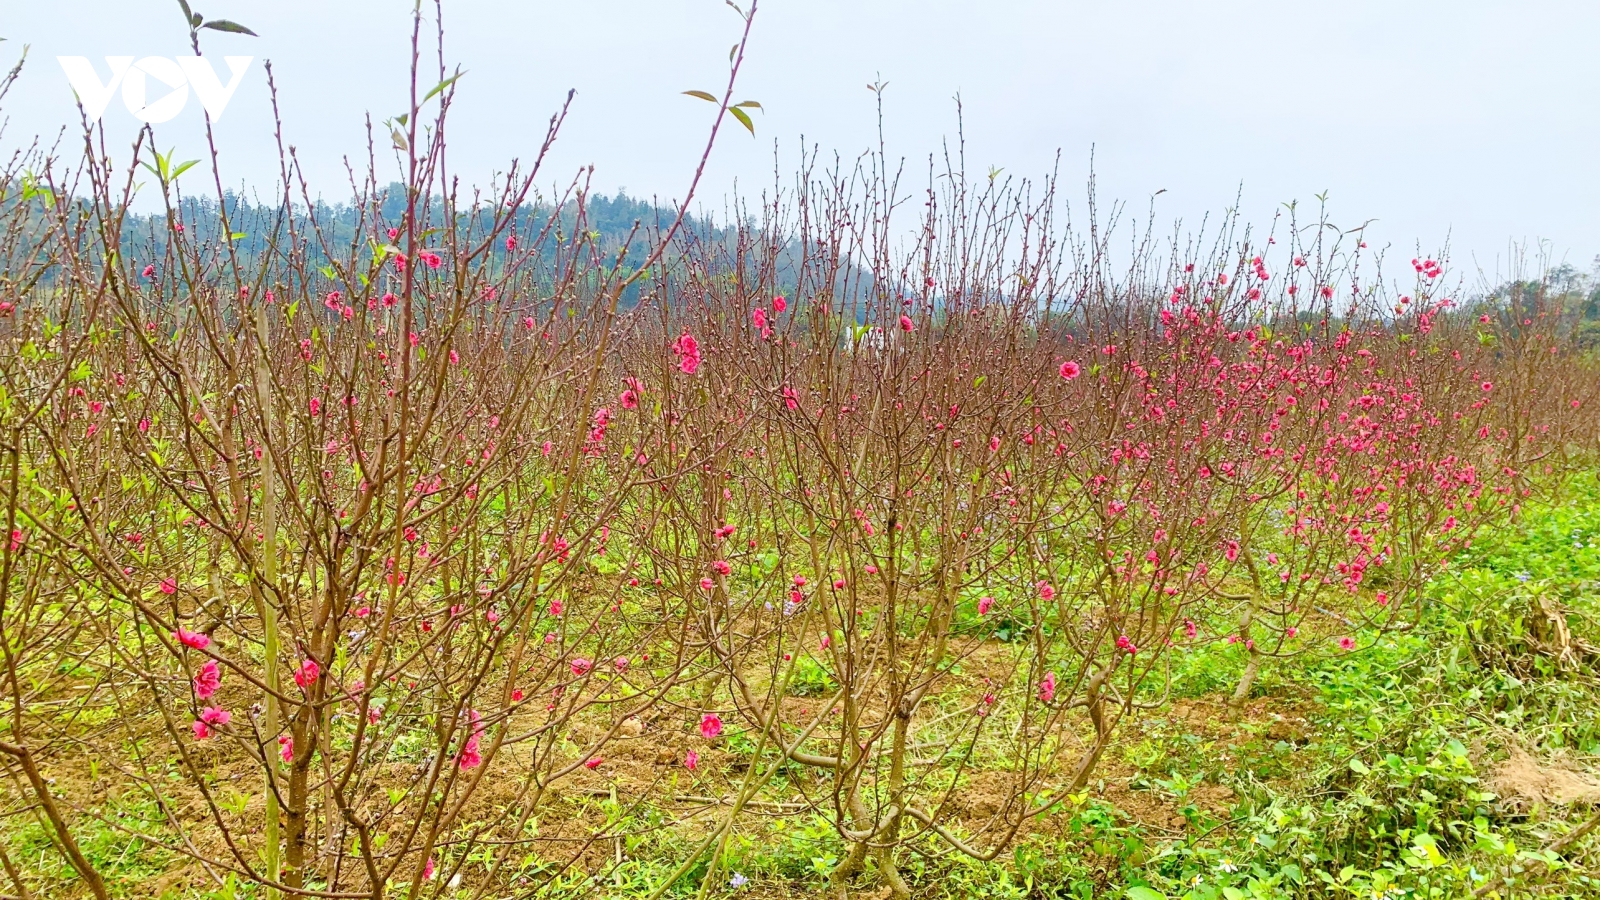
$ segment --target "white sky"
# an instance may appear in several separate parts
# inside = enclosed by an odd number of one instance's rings
[[[771,185],[775,139],[787,172],[802,138],[851,157],[877,142],[872,80],[887,80],[885,123],[891,156],[904,157],[918,187],[928,158],[955,129],[954,95],[964,100],[969,169],[1037,176],[1048,171],[1059,148],[1067,197],[1079,211],[1093,146],[1102,200],[1125,200],[1140,214],[1159,188],[1158,218],[1191,221],[1231,205],[1241,185],[1246,218],[1264,224],[1281,202],[1330,191],[1333,222],[1346,227],[1376,218],[1368,239],[1403,260],[1451,240],[1456,268],[1504,272],[1511,245],[1547,243],[1552,257],[1588,270],[1600,248],[1600,2],[1577,0],[1291,2],[1287,0],[1053,0],[762,0],[739,97],[761,101],[756,140],[737,128],[724,132],[701,200],[716,208],[735,183],[756,190]],[[536,149],[549,116],[569,87],[578,100],[542,183],[592,163],[598,188],[668,198],[682,195],[712,108],[679,92],[693,87],[719,92],[741,22],[720,0],[445,0],[446,58],[466,69],[452,121],[451,165],[468,183]],[[273,61],[289,140],[326,199],[344,199],[344,158],[364,159],[364,114],[378,120],[403,110],[410,3],[403,0],[193,1],[197,12],[250,25],[261,38],[203,32],[208,55],[249,54],[257,58],[218,126],[227,183],[270,189],[276,174],[263,60]],[[179,55],[189,52],[176,0],[11,0],[0,22],[0,58],[9,66],[23,44],[32,44],[29,66],[3,107],[9,120],[0,151],[76,121],[70,90],[56,55],[88,55],[104,77],[106,55]],[[193,97],[177,120],[156,127],[159,141],[185,159],[201,156],[200,105]],[[126,147],[137,124],[118,96],[104,114],[115,147]]]

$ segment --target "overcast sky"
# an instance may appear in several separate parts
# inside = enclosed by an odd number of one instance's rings
[[[1345,227],[1376,218],[1368,239],[1405,259],[1450,241],[1457,267],[1504,272],[1511,245],[1546,243],[1553,258],[1590,270],[1600,246],[1600,4],[1590,0],[1258,2],[1053,0],[762,0],[739,96],[763,103],[754,140],[740,129],[723,132],[702,200],[718,208],[734,184],[757,191],[771,184],[775,145],[783,169],[795,163],[801,140],[850,157],[876,144],[875,98],[865,85],[882,78],[888,152],[918,174],[956,129],[955,95],[964,101],[969,169],[1037,176],[1049,171],[1059,149],[1064,187],[1077,210],[1093,156],[1102,200],[1124,200],[1141,213],[1159,189],[1157,217],[1192,222],[1231,205],[1241,189],[1245,217],[1264,224],[1280,203],[1329,191],[1332,219]],[[577,90],[575,108],[542,181],[547,185],[593,163],[598,188],[666,198],[681,196],[698,155],[712,107],[680,94],[688,89],[720,90],[741,22],[720,0],[445,0],[446,57],[465,69],[452,119],[451,166],[468,182],[536,150],[549,116],[569,88]],[[325,198],[345,198],[344,158],[365,159],[365,114],[379,120],[404,110],[410,3],[403,0],[192,0],[196,12],[249,25],[260,38],[203,32],[207,55],[246,54],[256,57],[218,125],[226,183],[270,190],[276,174],[264,60],[274,63],[288,140]],[[11,0],[0,24],[0,58],[9,63],[29,43],[29,63],[2,111],[9,120],[0,148],[8,153],[36,133],[52,141],[77,115],[58,55],[86,55],[106,78],[105,55],[175,56],[189,52],[176,0]],[[193,97],[176,120],[156,127],[159,141],[185,159],[202,155],[201,106]],[[126,147],[138,124],[117,96],[103,115],[114,146]]]

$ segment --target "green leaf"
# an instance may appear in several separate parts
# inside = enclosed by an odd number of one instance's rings
[[[696,90],[683,91],[683,94],[705,100],[714,103],[718,102],[717,98],[708,92]]]
[[[145,168],[155,174],[164,182],[168,180],[168,158],[163,156],[158,150],[151,148],[155,161],[154,167],[147,162],[140,162]]]
[[[194,18],[194,15],[186,0],[177,0],[183,12],[186,23],[192,22]]]
[[[764,109],[758,101],[748,100],[750,101],[745,101],[735,104],[736,107],[747,108]]]
[[[213,20],[206,22],[199,27],[225,32],[243,34],[251,36],[258,36],[254,31],[238,23],[227,20]]]
[[[738,107],[730,107],[728,111],[754,136],[755,134],[753,123],[748,114]]]
[[[1359,775],[1367,775],[1370,771],[1368,766],[1358,759],[1351,759],[1348,765],[1351,771]]]
[[[459,70],[452,76],[442,81],[432,88],[422,99],[421,103],[425,103],[446,89],[462,76],[465,72]]]
[[[229,240],[235,241],[243,239],[247,237],[247,233],[241,232],[232,232],[229,236]]]
[[[1125,897],[1129,900],[1167,900],[1165,895],[1147,886],[1135,886],[1125,889]]]
[[[973,387],[975,388],[981,387],[985,382],[988,376],[984,375],[980,375],[975,379]]]
[[[170,179],[174,180],[190,168],[198,164],[199,160],[190,160],[182,163],[170,173]]]

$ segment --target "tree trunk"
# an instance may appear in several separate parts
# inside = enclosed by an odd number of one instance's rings
[[[1261,667],[1261,654],[1253,647],[1249,652],[1249,660],[1229,701],[1229,707],[1236,710],[1242,707],[1248,698],[1251,689]]]
[[[1251,630],[1259,596],[1256,591],[1251,591],[1249,604],[1241,618],[1238,639],[1243,642],[1248,649],[1249,659],[1234,692],[1229,701],[1229,707],[1236,710],[1242,707],[1259,672],[1261,665],[1261,655],[1252,643]]]

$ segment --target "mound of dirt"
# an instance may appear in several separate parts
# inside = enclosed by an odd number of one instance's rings
[[[1490,785],[1505,806],[1522,811],[1541,805],[1559,806],[1600,803],[1600,781],[1588,774],[1555,762],[1543,762],[1520,748],[1512,747],[1508,758],[1496,767],[1490,779]]]

